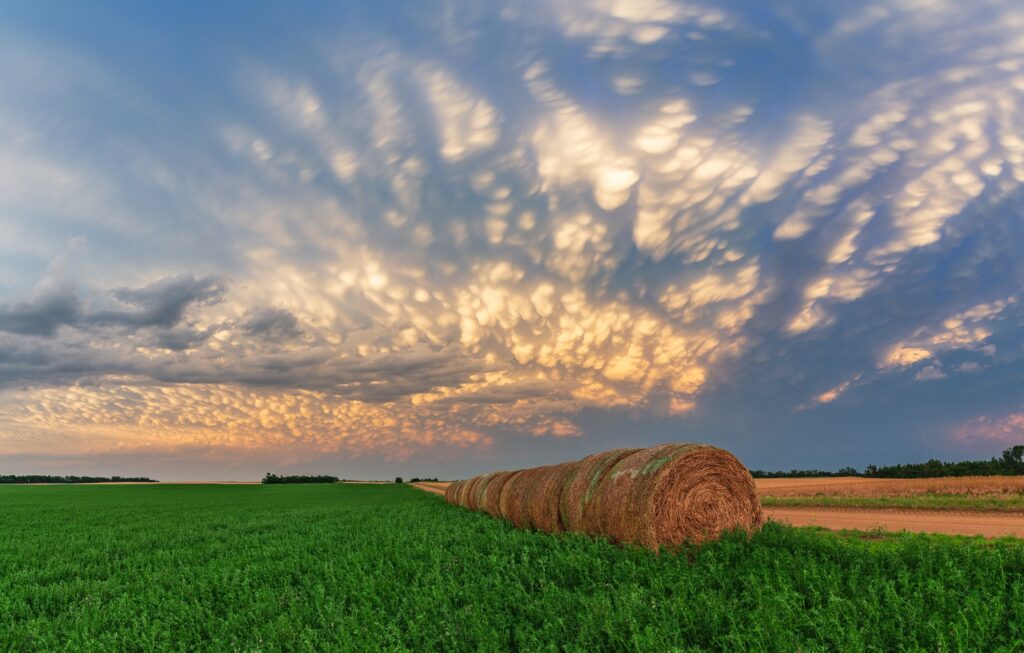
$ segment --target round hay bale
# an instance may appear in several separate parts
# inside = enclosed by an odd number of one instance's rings
[[[478,495],[477,490],[479,486],[489,475],[485,475],[476,476],[472,478],[469,483],[466,492],[464,505],[471,510],[478,510]]]
[[[759,498],[751,474],[731,453],[709,445],[669,444],[639,451],[620,459],[598,484],[595,494],[598,520],[596,534],[605,535],[614,541],[635,543],[656,550],[661,546],[673,547],[687,542],[697,544],[718,538],[725,530],[742,529],[749,533],[761,526],[763,520]]]
[[[491,477],[482,491],[480,501],[480,506],[482,510],[492,517],[500,517],[499,502],[502,490],[508,480],[514,472],[502,471],[496,473]]]
[[[467,495],[473,478],[466,479],[461,482],[457,495],[457,502],[460,507],[467,507]]]
[[[572,474],[579,462],[570,462],[547,467],[532,477],[532,482],[527,503],[527,515],[531,526],[538,530],[551,533],[557,533],[564,530],[560,515],[561,495],[566,478]]]
[[[457,505],[455,499],[456,494],[461,481],[454,481],[447,486],[445,490],[444,496],[447,503]]]
[[[498,497],[498,512],[501,517],[511,521],[510,513],[514,510],[511,505],[513,490],[518,477],[528,470],[518,470],[509,473],[510,475],[503,484]]]
[[[615,464],[624,458],[641,450],[633,448],[621,448],[594,454],[578,462],[570,474],[566,475],[561,494],[560,509],[560,518],[565,530],[570,531],[596,533],[597,528],[595,492],[600,483]]]
[[[525,529],[530,528],[529,505],[530,497],[535,480],[547,467],[525,469],[507,483],[506,496],[503,497],[505,502],[505,511],[502,515],[518,528]]]
[[[464,507],[463,498],[463,494],[468,481],[467,479],[463,479],[458,482],[458,486],[455,491],[453,496],[454,504],[460,507]]]
[[[470,500],[474,507],[473,509],[479,511],[483,511],[483,501],[487,487],[493,480],[497,472],[490,472],[480,476],[478,482],[474,488],[472,497]]]

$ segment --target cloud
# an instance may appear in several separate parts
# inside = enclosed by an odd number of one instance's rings
[[[59,327],[77,324],[81,317],[81,304],[71,285],[59,283],[44,283],[38,286],[27,299],[4,304],[0,304],[0,331],[24,335],[51,337],[55,336]]]
[[[947,375],[943,372],[941,368],[935,365],[929,365],[918,372],[914,377],[914,381],[927,381],[940,380],[946,378]]]
[[[995,416],[980,416],[957,425],[952,429],[953,437],[958,440],[969,442],[988,441],[1003,445],[1016,445],[1024,441],[1024,412],[1013,412],[1007,414]]]
[[[3,45],[33,68],[0,71],[0,136],[10,145],[0,157],[0,293],[0,413],[24,435],[17,447],[67,434],[108,447],[163,446],[414,452],[441,446],[490,448],[522,434],[539,450],[566,435],[588,437],[615,418],[636,420],[611,445],[702,426],[768,456],[804,433],[832,433],[902,405],[936,433],[980,409],[952,396],[943,418],[913,403],[920,394],[991,387],[992,402],[1005,402],[1020,350],[1024,178],[1024,50],[1019,37],[1024,17],[1012,1],[956,6],[947,3],[779,4],[580,0],[513,0],[478,6],[427,1],[406,7],[417,20],[385,21],[341,5],[287,18],[301,42],[235,27],[221,43],[157,65],[133,41],[115,36],[102,53],[85,38],[18,38]],[[890,453],[890,442],[924,446],[896,426],[872,423],[863,446]],[[129,34],[163,34],[166,24],[141,14]],[[834,443],[822,439],[790,450],[826,457]],[[70,225],[86,247],[64,256]],[[213,63],[200,72],[179,68],[194,55]],[[94,18],[115,25],[123,18],[100,11]],[[162,84],[166,74],[195,84]],[[181,23],[199,24],[183,5]],[[63,255],[61,275],[48,268]]]
[[[89,313],[83,320],[87,324],[101,326],[121,326],[133,328],[152,327],[174,328],[183,319],[186,309],[193,305],[207,305],[221,301],[225,292],[225,287],[220,277],[213,275],[197,277],[190,273],[182,273],[177,275],[166,277],[140,288],[118,288],[111,291],[110,296],[125,308],[104,309]]]
[[[289,340],[299,337],[302,333],[295,315],[285,308],[265,308],[251,311],[242,325],[249,336],[262,336],[269,339],[282,340]]]

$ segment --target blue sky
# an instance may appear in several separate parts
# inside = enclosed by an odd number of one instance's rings
[[[1022,196],[1024,169],[1024,10],[1015,2],[673,2],[666,0],[574,0],[481,2],[167,4],[7,2],[0,6],[0,388],[0,473],[146,473],[165,479],[254,478],[266,471],[324,471],[350,477],[405,475],[455,476],[569,459],[610,447],[684,440],[717,443],[756,468],[820,467],[990,456],[1024,439]]]

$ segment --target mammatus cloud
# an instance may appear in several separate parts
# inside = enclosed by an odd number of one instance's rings
[[[380,20],[370,6],[305,21],[306,45],[255,42],[245,33],[233,34],[202,71],[171,69],[166,87],[139,83],[132,43],[114,40],[123,55],[113,62],[88,42],[21,35],[6,46],[46,76],[8,69],[0,79],[20,102],[0,100],[0,135],[11,144],[0,157],[0,227],[16,236],[0,249],[7,283],[0,290],[0,453],[196,448],[410,456],[434,447],[481,449],[521,435],[532,443],[587,437],[586,414],[627,414],[639,424],[727,424],[743,413],[778,430],[760,441],[784,440],[792,427],[827,432],[844,406],[869,402],[878,386],[891,398],[991,379],[1003,393],[1020,355],[1021,185],[1023,181],[1024,15],[1015,3],[994,1],[959,8],[944,2],[838,3],[811,11],[805,3],[728,3],[511,0],[493,5],[415,3],[410,24]],[[948,420],[989,419],[964,402]],[[737,443],[759,452],[754,433],[736,431]],[[62,254],[69,228],[81,245]]]

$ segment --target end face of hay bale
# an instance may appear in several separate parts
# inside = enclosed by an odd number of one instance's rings
[[[600,507],[597,532],[616,541],[636,543],[654,549],[663,546],[677,546],[685,542],[697,544],[717,538],[726,530],[741,529],[751,532],[760,526],[763,520],[758,493],[748,470],[729,452],[707,445],[673,444],[645,449],[621,459],[598,485],[597,497]]]

